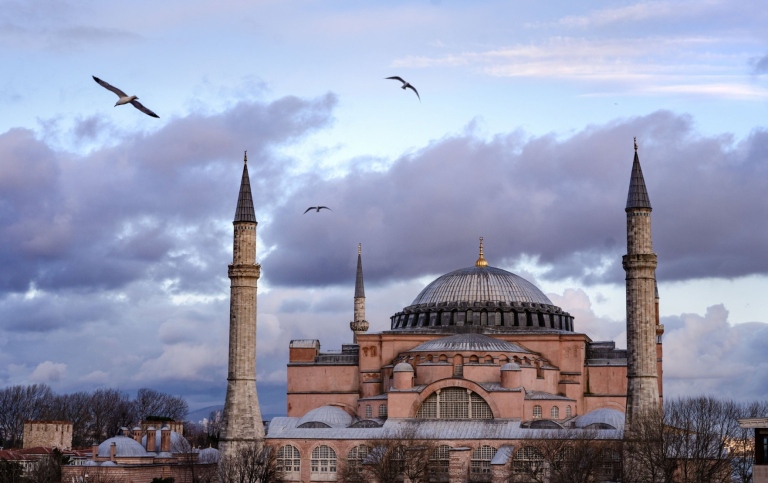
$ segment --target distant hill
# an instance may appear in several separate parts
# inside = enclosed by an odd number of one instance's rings
[[[186,414],[185,420],[190,422],[199,423],[205,418],[209,418],[211,411],[223,411],[224,405],[215,405],[202,408],[190,412]],[[263,420],[268,421],[275,417],[284,416],[284,414],[262,414]]]

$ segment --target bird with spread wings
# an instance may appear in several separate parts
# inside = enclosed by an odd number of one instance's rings
[[[134,95],[128,96],[125,92],[94,76],[92,76],[97,83],[108,90],[116,94],[119,98],[115,106],[122,105],[130,103],[137,109],[146,114],[159,119],[159,116],[139,102],[138,101],[138,97]]]

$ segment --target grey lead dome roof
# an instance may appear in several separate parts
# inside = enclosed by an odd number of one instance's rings
[[[534,285],[521,277],[505,270],[489,266],[485,267],[472,266],[467,268],[460,269],[441,276],[425,287],[412,303],[412,305],[435,303],[485,302],[526,302],[553,305],[551,301]]]

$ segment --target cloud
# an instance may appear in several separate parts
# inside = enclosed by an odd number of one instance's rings
[[[58,382],[66,375],[67,369],[67,364],[61,363],[56,363],[49,361],[44,361],[35,368],[29,376],[29,380],[40,383],[54,383]]]
[[[768,55],[763,56],[752,60],[753,68],[753,73],[758,75],[768,73]]]
[[[26,129],[15,129],[0,135],[0,262],[6,269],[0,275],[0,292],[24,292],[33,284],[41,290],[77,289],[81,290],[114,289],[136,280],[178,278],[178,290],[206,290],[226,260],[227,219],[233,215],[236,198],[233,187],[238,182],[242,152],[231,146],[249,147],[254,190],[259,207],[268,206],[285,192],[285,174],[292,162],[276,155],[274,149],[326,126],[336,101],[332,94],[311,101],[288,96],[270,103],[242,102],[223,112],[173,119],[153,134],[129,133],[113,144],[80,156],[54,150]],[[78,126],[84,137],[97,132],[99,123],[91,118]]]
[[[517,131],[483,139],[466,134],[445,137],[396,160],[389,170],[381,172],[358,167],[345,175],[325,179],[315,172],[295,178],[295,189],[274,210],[269,227],[259,231],[267,246],[279,247],[264,257],[264,279],[274,286],[314,287],[347,282],[354,270],[356,242],[364,243],[366,282],[376,284],[441,273],[474,263],[478,236],[485,236],[486,257],[493,266],[509,267],[529,258],[545,270],[540,276],[544,280],[574,279],[581,284],[622,283],[621,255],[625,252],[625,207],[632,156],[632,137],[638,136],[642,164],[652,205],[654,247],[659,255],[658,279],[668,281],[710,277],[737,277],[752,274],[768,274],[768,257],[758,241],[768,238],[768,227],[742,221],[768,218],[762,194],[768,190],[768,172],[762,160],[768,152],[768,132],[758,129],[738,143],[729,135],[707,136],[697,134],[690,118],[661,110],[652,114],[589,127],[562,139],[551,135],[528,137]],[[334,208],[322,216],[302,217],[300,208],[319,202]]]
[[[662,322],[665,326],[664,345],[664,382],[667,395],[675,396],[700,394],[723,395],[739,399],[765,399],[768,395],[768,362],[764,361],[764,350],[768,341],[768,324],[761,322],[744,323],[732,326],[728,322],[728,312],[722,304],[708,307],[706,315],[684,314],[662,318]]]

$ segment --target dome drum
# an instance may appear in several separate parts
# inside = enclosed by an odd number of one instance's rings
[[[495,328],[504,331],[546,329],[573,332],[573,317],[556,306],[544,306],[540,304],[526,304],[532,307],[523,307],[522,305],[496,304],[487,303],[481,309],[461,307],[457,304],[440,304],[442,307],[409,307],[391,317],[391,330],[425,329],[441,331],[454,331],[459,327]]]

